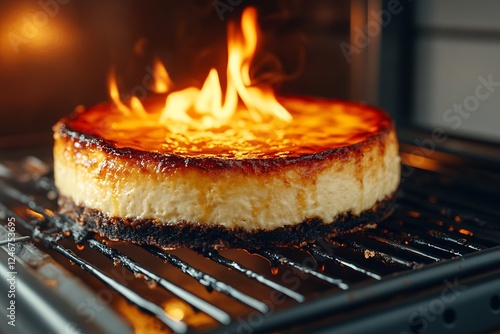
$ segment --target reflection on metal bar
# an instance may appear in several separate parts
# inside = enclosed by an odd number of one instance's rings
[[[207,274],[202,271],[195,268],[189,264],[172,254],[167,253],[155,247],[145,245],[142,247],[149,252],[162,259],[179,269],[186,274],[194,278],[201,284],[206,287],[223,293],[263,313],[268,312],[268,307],[265,303],[261,302],[254,298],[217,279],[212,276]]]
[[[6,245],[10,243],[17,243],[29,240],[30,239],[32,239],[28,236],[24,236],[16,238],[15,238],[11,240],[4,240],[0,241],[0,246],[2,246]]]
[[[107,246],[101,242],[91,239],[87,241],[91,248],[95,249],[113,261],[117,261],[124,267],[128,269],[136,275],[144,275],[147,279],[155,282],[160,286],[188,303],[193,307],[206,313],[221,323],[226,324],[230,323],[230,317],[226,312],[183,289],[156,274],[142,266],[138,263],[117,250]]]
[[[299,302],[304,302],[304,296],[275,282],[270,280],[263,276],[249,269],[237,262],[229,259],[220,255],[218,251],[214,249],[207,249],[203,250],[198,250],[199,253],[217,263],[224,266],[235,270],[244,274],[248,277],[257,281]]]

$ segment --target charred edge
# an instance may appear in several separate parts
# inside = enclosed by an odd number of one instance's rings
[[[364,211],[359,215],[355,215],[349,212],[338,216],[331,224],[324,224],[322,220],[318,218],[308,219],[299,224],[280,227],[273,230],[248,230],[241,228],[227,228],[223,226],[217,226],[183,222],[167,224],[163,224],[153,219],[135,220],[107,216],[100,211],[76,205],[67,198],[61,198],[61,213],[69,217],[87,229],[109,239],[114,240],[128,241],[139,244],[146,244],[161,247],[179,247],[202,248],[208,247],[253,249],[284,246],[300,244],[329,236],[333,236],[366,228],[370,225],[385,218],[393,212],[395,196],[391,195],[384,200],[376,203],[372,208]]]

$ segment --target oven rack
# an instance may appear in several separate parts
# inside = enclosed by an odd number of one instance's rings
[[[32,306],[22,310],[37,328],[57,332],[62,328],[70,328],[72,332],[125,333],[133,329],[114,307],[95,298],[115,294],[156,320],[158,331],[228,333],[284,331],[297,332],[330,331],[334,328],[349,332],[395,332],[406,333],[480,332],[500,327],[500,208],[496,205],[500,197],[500,170],[491,166],[486,170],[476,161],[465,156],[437,151],[429,153],[406,143],[402,146],[403,180],[398,194],[395,212],[373,229],[318,241],[302,247],[255,250],[233,250],[227,255],[224,250],[204,249],[163,250],[156,247],[116,243],[88,234],[78,225],[57,213],[56,195],[50,171],[50,157],[45,153],[14,159],[4,159],[0,165],[0,211],[3,217],[15,217],[19,234],[31,236],[33,243],[16,243],[19,305],[39,300],[43,308]],[[122,267],[134,275],[133,281],[146,281],[151,291],[164,290],[169,298],[191,308],[190,313],[206,315],[202,324],[166,310],[163,304],[145,296],[143,289],[135,289],[109,275],[108,266]],[[162,261],[162,266],[143,264],[144,254]],[[75,266],[97,283],[87,285],[75,271]],[[7,252],[0,252],[0,269],[7,274]],[[454,287],[459,291],[453,300],[442,295]],[[82,301],[90,298],[93,302],[79,315]],[[252,258],[265,259],[266,265],[255,268]],[[183,275],[198,286],[184,285],[178,275]],[[6,237],[5,227],[0,226],[0,237]],[[174,280],[167,274],[176,272]],[[284,273],[290,273],[288,279],[283,279]],[[202,269],[197,265],[204,259]]]

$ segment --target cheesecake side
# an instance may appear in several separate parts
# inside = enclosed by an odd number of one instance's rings
[[[100,150],[91,140],[73,136],[56,131],[54,151],[55,182],[66,208],[72,207],[79,214],[75,218],[83,223],[96,219],[109,224],[137,226],[142,224],[161,226],[177,226],[179,230],[188,230],[186,226],[202,226],[201,230],[228,230],[246,232],[251,234],[302,225],[331,225],[319,230],[333,231],[340,222],[352,217],[379,218],[386,216],[392,210],[390,203],[399,183],[400,168],[397,142],[394,129],[375,135],[367,141],[349,147],[322,152],[317,157],[309,156],[293,159],[277,159],[273,161],[244,161],[213,169],[215,162],[186,161],[182,164],[174,163],[170,156],[163,156],[163,160],[152,153],[137,152]],[[92,229],[100,232],[97,223]],[[344,224],[343,229],[351,226]]]

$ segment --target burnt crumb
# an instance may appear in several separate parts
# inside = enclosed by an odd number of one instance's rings
[[[181,222],[177,223],[162,223],[152,219],[137,220],[126,218],[110,217],[97,210],[76,205],[69,199],[64,197],[60,198],[61,207],[60,212],[79,224],[83,225],[85,229],[112,240],[130,241],[134,243],[152,245],[160,247],[178,247],[201,248],[209,247],[224,248],[239,248],[254,249],[295,245],[311,242],[317,239],[338,235],[372,227],[374,223],[383,219],[392,213],[394,205],[394,194],[379,202],[359,215],[355,215],[349,212],[336,217],[332,223],[326,224],[318,218],[307,219],[298,224],[288,225],[271,230],[260,229],[250,230],[239,228],[229,228],[219,225],[209,225],[198,223]]]

